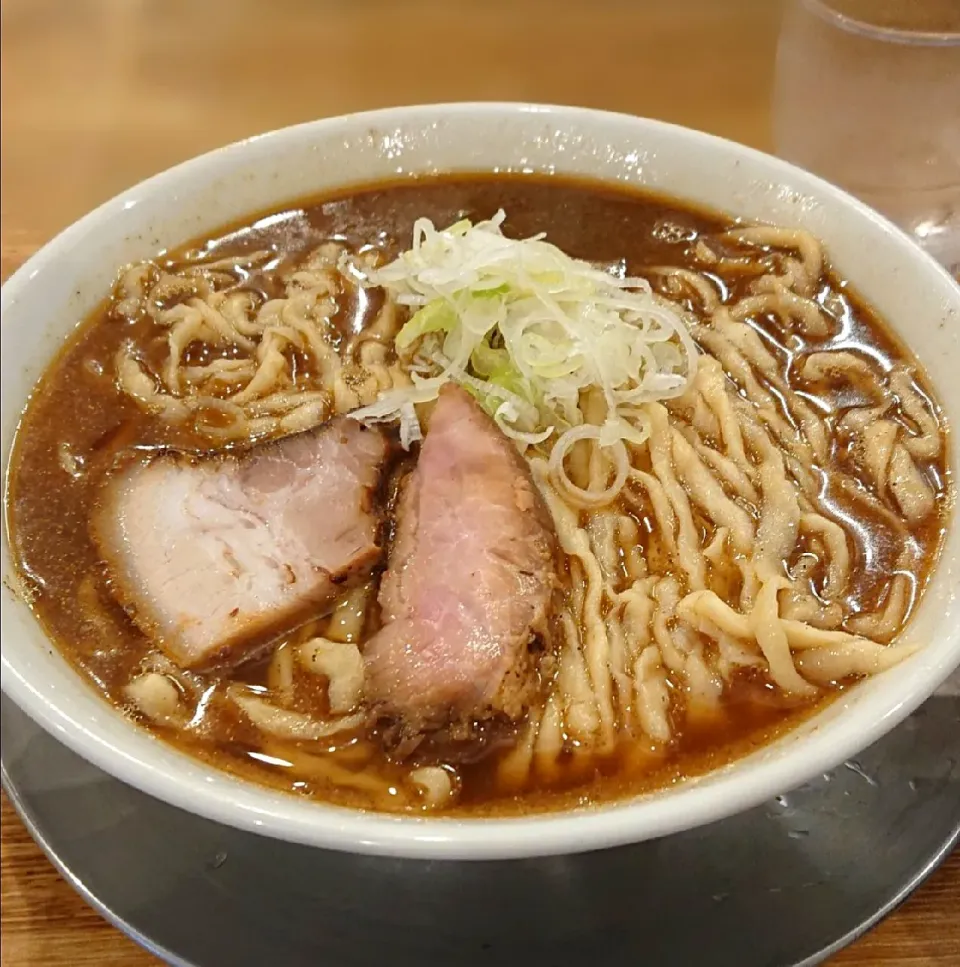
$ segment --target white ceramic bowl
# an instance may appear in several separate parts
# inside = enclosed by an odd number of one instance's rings
[[[832,262],[914,349],[937,389],[950,424],[960,427],[960,287],[933,261],[884,219],[846,194],[797,168],[739,145],[655,121],[579,109],[528,105],[472,104],[402,108],[318,121],[254,138],[190,161],[145,182],[102,206],[60,235],[22,267],[2,288],[2,447],[4,474],[15,428],[31,388],[67,334],[108,291],[119,267],[270,206],[349,184],[440,171],[520,171],[585,175],[627,185],[639,185],[747,218],[803,227],[825,242]],[[2,551],[2,690],[56,738],[107,772],[174,805],[230,825],[301,843],[352,851],[433,858],[497,858],[582,851],[652,838],[725,817],[799,785],[853,755],[893,727],[934,691],[960,661],[960,529],[951,525],[942,558],[908,634],[927,646],[900,667],[861,684],[785,738],[715,773],[675,788],[611,806],[530,818],[481,820],[393,817],[318,805],[240,781],[186,757],[130,724],[79,678],[45,638],[27,606],[8,587],[12,571],[5,533]],[[953,449],[950,468],[957,479],[957,451]]]

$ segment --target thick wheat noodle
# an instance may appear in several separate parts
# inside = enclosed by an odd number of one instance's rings
[[[865,643],[885,648],[858,635],[839,630],[817,629],[803,622],[782,618],[772,619],[772,608],[775,608],[777,585],[783,586],[783,578],[771,584],[771,591],[765,599],[766,613],[761,613],[761,620],[776,620],[791,650],[800,654],[821,650],[830,651],[833,662],[838,662],[843,654],[854,655]],[[678,605],[678,612],[706,635],[714,636],[721,632],[741,641],[757,640],[757,622],[755,614],[744,614],[737,612],[712,591],[700,591],[686,596]],[[836,676],[841,679],[858,673],[852,665],[849,669]]]
[[[729,499],[715,477],[700,459],[693,448],[675,428],[671,433],[674,462],[678,475],[682,476],[692,498],[710,517],[716,524],[728,529],[734,549],[741,554],[749,553],[755,534],[754,527],[749,515],[739,506]]]
[[[722,272],[750,275],[758,275],[762,272],[767,272],[773,268],[768,259],[765,263],[752,256],[719,256],[707,243],[701,236],[695,244],[692,253],[696,260]]]
[[[208,437],[225,441],[237,439],[250,431],[251,422],[247,418],[242,407],[229,401],[213,397],[203,397],[197,396],[189,400],[194,413],[194,426],[200,430]],[[225,425],[221,422],[223,417],[230,417],[230,423]],[[210,420],[213,414],[218,415],[215,421]]]
[[[623,569],[628,582],[634,582],[646,577],[648,573],[648,569],[640,539],[640,530],[636,521],[628,514],[621,513],[617,518],[616,532],[622,556]]]
[[[226,271],[232,275],[237,269],[248,270],[274,258],[274,252],[269,249],[260,249],[255,251],[232,255],[190,266],[185,269],[185,273],[204,272],[219,272]]]
[[[604,585],[599,565],[588,548],[581,546],[585,557],[581,556],[586,578],[586,586],[581,620],[584,649],[591,680],[596,697],[600,720],[602,745],[607,746],[613,744],[616,725],[616,718],[612,693],[612,679],[610,665],[610,647],[605,623],[602,616]]]
[[[761,495],[760,519],[756,534],[756,542],[749,569],[755,576],[755,581],[744,584],[741,605],[745,610],[750,610],[763,587],[783,574],[783,561],[788,557],[795,546],[799,527],[800,511],[797,493],[786,477],[779,452],[772,450],[767,452],[760,470]]]
[[[230,685],[227,690],[228,695],[243,711],[254,725],[262,731],[281,739],[303,741],[314,741],[355,729],[363,725],[366,717],[362,712],[326,721],[319,720],[307,714],[280,708],[238,685]]]
[[[909,434],[904,437],[903,443],[914,459],[931,460],[939,456],[942,448],[942,439],[937,419],[928,402],[916,389],[910,371],[903,367],[896,367],[890,374],[890,386],[899,399],[901,409],[907,418],[915,424],[919,434]]]
[[[700,435],[716,440],[720,435],[720,426],[715,414],[705,399],[698,385],[696,381],[685,394],[666,403],[671,414],[679,413],[685,416],[692,429]]]
[[[678,481],[673,467],[667,411],[662,405],[653,403],[645,407],[650,422],[651,432],[648,443],[653,470],[669,501],[677,521],[676,549],[678,562],[686,573],[691,589],[703,588],[705,580],[705,566],[699,551],[699,541],[687,494]]]
[[[902,427],[893,420],[882,418],[891,404],[885,403],[875,407],[858,407],[847,411],[838,423],[838,429],[851,440],[850,453],[857,467],[866,473],[868,482],[873,484],[878,494],[882,494],[886,489],[890,460]]]
[[[842,624],[844,616],[843,608],[836,602],[825,604],[809,592],[792,587],[782,592],[779,598],[780,612],[782,618],[800,621],[821,629],[836,629]]]
[[[117,354],[116,363],[119,388],[149,411],[155,413],[168,422],[179,422],[190,416],[191,408],[183,400],[158,392],[154,382],[127,347],[123,347]]]
[[[777,592],[784,587],[790,587],[785,578],[771,577],[761,585],[751,617],[751,626],[756,640],[767,661],[770,677],[784,691],[801,695],[812,695],[817,690],[799,675],[794,664],[787,635],[780,617]]]
[[[198,695],[204,692],[210,687],[207,681],[200,675],[181,668],[173,663],[166,655],[158,651],[153,651],[146,656],[141,664],[140,671],[145,672],[149,671],[158,672],[173,680],[184,693],[191,693]]]
[[[589,515],[586,528],[592,551],[600,567],[608,595],[615,596],[619,567],[619,549],[616,535],[617,515],[610,511],[600,511]]]
[[[283,353],[276,345],[276,340],[269,332],[264,340],[270,340],[266,350],[261,359],[256,372],[250,382],[246,386],[231,397],[230,401],[238,405],[266,395],[277,386],[287,367],[287,361]]]
[[[831,328],[820,308],[815,302],[790,290],[781,278],[774,276],[765,276],[755,282],[752,289],[758,294],[746,297],[732,307],[731,314],[733,318],[742,321],[751,316],[770,313],[782,318],[799,320],[805,336],[820,339],[829,337]]]
[[[776,400],[770,392],[763,388],[757,380],[750,364],[744,356],[723,332],[709,326],[698,325],[694,334],[696,339],[718,358],[727,374],[740,385],[750,402],[746,407],[735,407],[735,413],[745,408],[754,410],[757,416],[774,434],[780,444],[791,451],[802,463],[813,464],[812,453],[809,446],[801,437],[797,429],[788,422],[780,412]]]
[[[755,471],[746,454],[742,433],[732,403],[728,379],[719,361],[710,356],[700,359],[696,380],[701,393],[715,414],[719,424],[721,440],[729,458],[735,462],[745,476],[752,477]]]
[[[897,572],[891,578],[881,610],[875,612],[861,613],[847,620],[847,625],[851,631],[860,636],[884,643],[889,642],[897,633],[901,627],[916,594],[916,580],[911,573]]]
[[[199,312],[193,311],[171,326],[168,336],[168,356],[163,372],[163,380],[168,391],[176,395],[181,391],[181,359],[188,346],[195,341],[220,342],[219,337],[208,327]]]
[[[568,560],[569,585],[568,594],[570,614],[577,620],[582,616],[586,596],[587,584],[582,563],[580,559],[574,556]]]
[[[583,489],[589,487],[590,461],[591,449],[587,440],[579,440],[571,448],[566,456],[567,475],[574,485]]]
[[[780,367],[776,359],[764,344],[758,333],[749,324],[725,321],[717,312],[714,321],[715,329],[730,341],[741,353],[746,361],[762,374],[764,379],[777,390],[783,406],[802,432],[813,451],[813,456],[822,463],[828,456],[829,446],[823,420],[799,395],[793,392],[779,373]]]
[[[639,730],[658,746],[672,741],[678,716],[715,703],[743,669],[760,669],[783,692],[813,697],[819,685],[883,669],[911,652],[907,646],[877,645],[896,636],[917,592],[906,555],[875,612],[849,615],[854,566],[847,529],[831,518],[829,494],[815,465],[828,466],[832,431],[817,409],[789,385],[783,361],[747,318],[770,315],[782,326],[770,339],[787,345],[791,321],[811,337],[829,335],[831,316],[811,299],[824,266],[820,245],[806,233],[760,226],[727,231],[720,240],[756,250],[747,257],[721,257],[699,239],[697,257],[747,278],[750,295],[726,305],[726,289],[689,269],[655,268],[661,286],[710,319],[690,327],[705,350],[689,390],[667,404],[639,404],[629,417],[648,424],[648,441],[632,447],[626,504],[598,511],[581,509],[550,485],[547,462],[539,455],[529,461],[569,563],[566,599],[555,619],[556,654],[548,657],[544,694],[530,710],[513,747],[496,765],[502,789],[521,790],[536,776],[557,777],[569,741],[586,768],[592,755],[610,752],[620,729]],[[283,277],[285,297],[264,302],[250,292],[231,289],[244,267],[237,262],[199,264],[178,278],[149,265],[127,269],[116,290],[131,318],[145,312],[162,327],[170,349],[161,389],[129,348],[117,357],[118,382],[126,393],[170,421],[196,420],[211,438],[225,441],[301,428],[375,400],[383,390],[410,384],[416,358],[394,357],[392,344],[403,318],[388,299],[365,330],[342,341],[331,322],[338,297],[356,291],[354,279],[338,271],[343,246],[328,243]],[[271,703],[289,704],[293,693],[292,656],[327,678],[331,713],[359,707],[364,666],[359,648],[372,587],[346,593],[334,614],[293,635],[272,657],[265,699],[231,685],[227,692],[258,728],[286,738],[264,743],[281,757],[295,756],[309,775],[388,803],[390,786],[381,775],[361,784],[339,754],[306,757],[290,741],[351,739],[363,713],[328,722]],[[917,462],[940,455],[941,440],[935,412],[902,366],[888,376],[900,406],[851,409],[839,423],[861,472],[877,487],[875,495],[833,467],[828,481],[882,512],[885,529],[902,542],[907,531],[897,512],[912,521],[931,512],[932,490]],[[794,372],[807,381],[885,379],[859,356],[846,350],[815,351],[800,359]],[[427,809],[441,807],[459,793],[450,773],[434,765],[406,772],[406,795]],[[611,472],[606,451],[587,441],[569,453],[567,474],[579,487],[602,489]],[[197,340],[244,355],[194,365],[185,362],[188,347]],[[601,392],[582,393],[578,419],[599,426],[608,414]],[[311,376],[295,385],[290,349],[309,356]],[[157,697],[184,686],[173,676],[153,684]],[[143,668],[141,675],[165,676],[164,668]]]
[[[190,300],[189,305],[198,311],[206,324],[218,337],[225,344],[232,344],[248,352],[255,352],[257,343],[251,338],[238,331],[222,313],[211,306],[208,301],[198,298]]]
[[[846,350],[832,350],[811,353],[805,356],[798,367],[800,375],[807,380],[817,382],[828,380],[835,376],[842,376],[848,380],[857,379],[867,382],[880,382],[879,375],[871,364],[862,356]]]
[[[346,413],[359,406],[371,403],[377,398],[381,388],[376,375],[368,370],[355,366],[345,367],[337,375],[333,381],[333,395],[335,411],[339,413]]]
[[[679,565],[679,555],[676,542],[676,516],[664,488],[658,479],[647,472],[631,468],[628,479],[639,483],[646,492],[658,529],[658,533],[672,559]],[[636,497],[630,490],[625,490],[625,497],[643,514],[643,509]]]
[[[747,643],[734,638],[720,631],[715,631],[710,635],[716,643],[717,651],[717,659],[716,664],[719,672],[724,681],[729,683],[738,671],[747,668],[763,668],[766,663],[764,658],[758,650],[751,650]]]
[[[361,366],[374,372],[381,387],[391,385],[391,381],[384,382],[380,374],[380,370],[387,370],[386,361],[389,356],[389,351],[386,345],[373,341],[368,341],[360,344],[357,353]]]
[[[148,409],[174,424],[194,419],[196,430],[212,440],[225,442],[305,429],[330,415],[331,407],[322,405],[311,395],[322,389],[339,412],[373,400],[379,391],[403,383],[405,377],[389,366],[381,348],[366,356],[374,371],[359,370],[350,378],[360,394],[347,389],[341,378],[341,365],[331,318],[337,307],[334,298],[344,285],[334,268],[342,247],[328,243],[308,256],[301,267],[285,275],[286,297],[259,304],[254,294],[228,288],[238,282],[237,270],[263,262],[270,253],[186,267],[180,274],[158,273],[155,267],[130,267],[121,278],[117,288],[125,315],[132,318],[143,307],[157,325],[169,328],[167,357],[162,373],[165,390],[161,392],[131,353],[117,358],[119,387]],[[187,347],[196,342],[246,353],[246,359],[213,360],[206,368],[183,365]],[[209,404],[200,399],[219,390],[235,407],[226,426],[197,417]],[[287,354],[290,347],[309,355],[313,366],[312,385],[295,386]],[[398,326],[395,308],[387,300],[372,326],[388,339]],[[268,413],[251,409],[258,400],[270,396],[285,403]]]
[[[216,359],[202,366],[185,366],[180,372],[187,383],[200,387],[209,382],[218,383],[224,386],[228,386],[235,382],[248,382],[255,373],[256,367],[252,360],[242,359]]]
[[[850,553],[846,533],[840,525],[819,513],[802,513],[799,520],[799,530],[801,534],[816,534],[823,542],[827,551],[828,561],[824,583],[820,593],[828,601],[836,600],[848,585],[849,581],[851,565]]]
[[[589,448],[588,471],[588,491],[599,493],[604,490],[611,474],[611,460],[608,454],[608,449],[599,445],[597,441],[587,441]],[[585,392],[581,406],[584,422],[594,425],[602,425],[607,416],[608,408],[602,393],[595,388]]]
[[[815,237],[805,230],[765,226],[750,226],[731,229],[720,235],[721,239],[749,246],[761,246],[773,249],[792,249],[798,252],[801,261],[802,273],[801,279],[793,278],[794,286],[802,295],[812,296],[815,282],[820,277],[823,266],[823,254],[822,247]]]
[[[697,369],[697,385],[710,407],[716,415],[720,428],[720,435],[724,446],[730,456],[747,475],[754,469],[747,457],[743,442],[743,436],[732,405],[730,384],[720,362],[711,356],[702,358]]]
[[[526,723],[521,729],[511,749],[497,762],[497,783],[506,792],[515,792],[524,788],[529,780],[540,723],[543,712],[538,709],[531,709],[528,714]]]
[[[116,288],[116,301],[112,308],[112,313],[128,319],[134,319],[141,313],[146,296],[147,287],[151,280],[157,278],[158,270],[153,262],[144,262],[129,266],[121,271]]]
[[[696,637],[696,631],[682,622],[673,620],[678,616],[677,610],[680,600],[679,582],[673,577],[665,577],[658,582],[653,591],[657,606],[653,622],[653,633],[666,666],[672,671],[680,675],[687,688],[688,698],[701,707],[713,706],[719,698],[722,687],[719,677],[708,667],[700,640]]]
[[[651,594],[653,588],[658,581],[657,577],[645,577],[635,582],[618,596],[621,618],[627,643],[635,654],[651,642],[651,624],[656,606]]]
[[[192,299],[201,294],[207,294],[212,290],[209,281],[201,277],[186,277],[162,272],[154,284],[146,294],[143,307],[147,315],[159,325],[164,326],[169,325],[183,317],[178,306],[169,307],[164,304],[175,299]]]
[[[298,651],[299,660],[310,672],[328,677],[327,694],[330,711],[336,715],[353,711],[360,703],[363,694],[364,676],[363,659],[356,644],[332,641],[325,638],[317,637],[300,644]]]
[[[904,445],[898,443],[893,449],[889,466],[888,489],[909,523],[915,524],[927,517],[934,511],[936,503],[934,491]]]
[[[549,777],[556,771],[557,760],[564,748],[564,724],[561,703],[555,689],[547,699],[536,736],[534,747],[534,755],[537,771]]]
[[[729,535],[729,531],[727,527],[720,526],[715,529],[712,537],[709,542],[703,549],[703,554],[705,558],[715,565],[721,563],[723,556],[726,551],[726,546]]]
[[[609,668],[616,700],[615,707],[620,711],[620,725],[628,725],[629,714],[632,704],[633,681],[628,669],[630,654],[622,624],[612,608],[606,617],[605,624],[609,649]]]
[[[706,277],[691,270],[673,266],[648,267],[643,271],[662,277],[666,288],[673,295],[681,294],[685,286],[696,294],[703,308],[708,314],[720,305],[720,295]]]
[[[157,672],[146,672],[131,680],[124,688],[124,694],[140,713],[157,724],[183,728],[186,722],[180,699],[180,693],[173,681],[169,677]]]
[[[600,726],[600,717],[597,700],[590,679],[580,640],[577,624],[567,610],[560,617],[562,641],[557,682],[564,701],[564,717],[569,733],[584,743],[593,743]]]
[[[305,310],[312,300],[314,310],[320,317],[319,321],[325,328],[330,339],[334,338],[335,334],[329,321],[336,310],[336,304],[324,297],[322,303],[311,295],[305,295],[288,301],[281,311],[281,316],[285,324],[302,336],[315,362],[319,367],[319,375],[322,380],[327,381],[335,376],[341,367],[340,357],[331,341],[323,338],[316,322],[306,316]]]
[[[670,741],[672,734],[669,717],[670,703],[670,692],[667,682],[667,678],[659,649],[654,646],[646,646],[635,660],[633,677],[635,692],[636,717],[643,731],[656,742],[665,743]]]
[[[889,473],[896,442],[902,428],[893,420],[881,419],[863,428],[855,454],[872,479],[879,493],[883,493],[889,482]]]
[[[722,484],[736,496],[751,504],[756,504],[760,498],[751,480],[734,460],[705,443],[690,427],[681,426],[677,428],[686,438],[702,461]]]
[[[828,685],[853,676],[867,676],[874,675],[893,667],[919,650],[919,644],[905,642],[885,646],[860,637],[847,644],[817,648],[805,652],[796,659],[798,666],[806,677],[820,684]]]
[[[299,433],[317,426],[326,420],[329,414],[329,405],[325,402],[306,403],[283,415],[279,421],[279,428],[283,434],[290,434]]]
[[[213,308],[218,309],[234,330],[245,336],[260,338],[266,326],[266,318],[256,312],[258,300],[252,292],[213,293],[208,299]]]
[[[252,417],[265,416],[280,416],[308,403],[325,403],[329,406],[329,394],[323,391],[286,391],[282,390],[249,402],[243,410]]]
[[[825,595],[815,590],[813,579],[814,574],[829,557],[820,533],[808,531],[807,549],[787,569],[793,587],[782,592],[779,597],[781,617],[805,622],[819,628],[834,629],[840,627],[844,619],[844,608],[835,600],[824,601]],[[801,534],[804,533],[803,522],[809,511],[801,515]]]
[[[661,603],[661,586],[666,582],[673,581],[673,578],[661,578],[651,591],[655,604],[651,626],[653,638],[658,647],[665,665],[672,672],[681,676],[685,675],[685,656],[678,647],[670,628],[669,623],[673,613]]]
[[[716,706],[722,692],[722,681],[707,660],[702,639],[698,632],[683,621],[678,614],[678,608],[681,597],[679,582],[673,578],[665,578],[657,586],[654,593],[663,616],[670,623],[670,631],[674,644],[683,657],[683,678],[689,700],[698,710]],[[662,651],[662,641],[658,638]]]
[[[289,762],[295,771],[314,781],[319,781],[335,787],[350,789],[367,796],[373,805],[383,808],[396,805],[398,799],[402,801],[405,797],[403,792],[384,778],[365,770],[353,770],[338,763],[336,754],[313,755],[287,743],[268,740],[261,745],[264,753],[276,759]]]
[[[858,479],[842,472],[838,471],[833,474],[836,487],[844,493],[848,500],[855,502],[859,501],[869,506],[871,513],[882,518],[888,529],[895,535],[898,542],[902,542],[907,539],[909,532],[901,517],[861,483]]]
[[[615,730],[615,716],[609,660],[609,644],[602,614],[604,582],[600,565],[591,549],[588,534],[579,526],[577,511],[559,497],[549,482],[546,462],[538,458],[534,463],[534,470],[541,490],[553,517],[561,547],[566,554],[578,560],[584,572],[582,612],[579,617],[583,632],[583,648],[600,718],[601,741],[605,744],[612,743]]]

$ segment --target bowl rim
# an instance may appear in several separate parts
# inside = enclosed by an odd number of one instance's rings
[[[127,735],[157,742],[155,737],[131,724],[123,742],[114,743],[99,722],[81,721],[62,703],[55,705],[33,688],[3,647],[2,690],[35,721],[81,757],[140,790],[187,811],[255,833],[341,851],[424,859],[502,859],[583,852],[658,837],[717,820],[757,805],[839,765],[899,723],[927,698],[960,662],[960,626],[948,637],[953,653],[915,663],[910,677],[896,690],[879,691],[858,702],[858,713],[868,724],[856,730],[816,729],[783,756],[756,762],[747,773],[724,777],[713,770],[709,786],[691,780],[670,796],[649,795],[585,808],[515,817],[464,818],[383,814],[299,799],[233,776],[189,757],[191,762],[231,781],[227,800],[221,783],[184,781],[126,748]],[[812,187],[833,206],[849,209],[875,232],[895,234],[910,243],[912,260],[954,282],[947,271],[888,220],[834,185],[777,157],[714,135],[655,119],[589,108],[519,102],[455,102],[394,107],[313,120],[248,137],[189,159],[146,179],[99,205],[40,248],[3,284],[0,302],[4,316],[33,278],[68,254],[76,239],[100,227],[131,202],[160,190],[174,178],[213,179],[222,163],[262,143],[279,143],[299,135],[381,124],[402,125],[464,114],[553,116],[559,123],[588,118],[660,133],[692,145],[734,150],[742,157],[752,159],[786,183]],[[90,687],[77,675],[77,687]],[[5,512],[3,528],[5,542],[8,530]]]

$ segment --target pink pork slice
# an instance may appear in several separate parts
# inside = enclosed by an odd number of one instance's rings
[[[388,447],[383,433],[342,417],[314,430],[252,448],[242,454],[201,457],[168,451],[126,463],[107,477],[92,534],[107,564],[113,591],[141,629],[183,668],[239,662],[279,635],[310,618],[339,594],[344,584],[369,572],[381,557],[379,522],[373,505]]]
[[[452,723],[476,722],[496,716],[514,720],[524,715],[537,688],[537,657],[543,646],[555,584],[555,534],[551,519],[521,454],[469,394],[452,384],[444,387],[432,414],[416,467],[404,482],[397,505],[396,530],[379,596],[384,626],[364,647],[367,697],[382,717],[396,721],[406,735]]]

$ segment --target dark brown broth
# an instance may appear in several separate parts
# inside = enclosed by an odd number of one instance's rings
[[[113,456],[128,445],[203,448],[206,441],[146,414],[115,389],[111,362],[121,342],[131,339],[157,363],[165,349],[147,322],[125,323],[109,316],[106,301],[81,324],[40,381],[20,426],[11,467],[8,511],[15,553],[27,585],[35,591],[33,610],[65,656],[114,704],[125,705],[122,691],[151,647],[112,599],[87,529],[96,489]],[[602,262],[621,262],[629,274],[642,274],[646,266],[689,264],[693,242],[732,225],[730,220],[657,196],[554,178],[466,176],[389,184],[296,203],[283,212],[244,221],[166,255],[163,262],[174,270],[186,263],[270,247],[277,254],[270,267],[287,266],[320,243],[334,238],[356,248],[375,244],[390,257],[408,245],[414,219],[425,216],[444,226],[462,217],[485,218],[505,208],[509,234],[524,236],[546,230],[549,240],[574,256]],[[729,690],[717,718],[689,721],[675,746],[657,760],[636,741],[626,739],[608,758],[579,764],[573,751],[556,777],[543,777],[533,790],[515,796],[499,787],[497,748],[463,769],[459,812],[505,813],[563,807],[621,797],[703,773],[748,752],[794,726],[835,693],[799,708],[760,681],[746,678]],[[351,805],[364,805],[364,797],[259,760],[258,732],[226,703],[212,708],[205,736],[154,731],[192,754],[259,782]],[[840,279],[825,274],[818,298],[836,307],[840,334],[820,344],[797,340],[777,348],[788,374],[793,355],[816,348],[853,348],[870,353],[885,367],[910,356]],[[861,519],[866,537],[855,549],[855,597],[860,608],[872,608],[882,595],[897,549],[869,543],[878,532],[867,505],[855,507],[840,493],[834,499]],[[914,532],[927,568],[936,558],[947,506],[942,496],[939,513]],[[336,322],[345,340],[360,330],[377,305],[344,305]],[[857,400],[825,388],[818,396],[828,422]],[[266,664],[247,665],[232,677],[262,684]],[[81,462],[82,474],[72,479],[60,463],[61,446]],[[750,277],[731,273],[721,279],[735,295],[744,292]],[[244,283],[272,296],[274,281],[260,272]],[[377,754],[379,771],[400,780],[405,770]],[[300,685],[296,704],[308,709],[313,701]],[[97,595],[97,608],[81,607],[83,596]],[[662,553],[651,539],[646,549],[652,557]],[[945,493],[945,472],[940,465],[941,494]],[[921,588],[929,572],[915,575]]]

